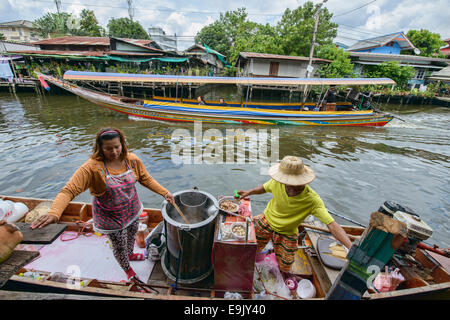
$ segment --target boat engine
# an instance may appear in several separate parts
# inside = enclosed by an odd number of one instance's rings
[[[406,254],[414,255],[417,247],[418,243],[427,239],[431,236],[433,232],[432,228],[425,223],[415,211],[407,207],[391,201],[386,201],[379,207],[378,211],[402,222],[406,224],[407,228],[407,239],[403,245],[403,246],[399,248],[399,252]]]

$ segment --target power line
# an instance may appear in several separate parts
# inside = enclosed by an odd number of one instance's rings
[[[166,9],[158,8],[138,7],[133,9],[137,9],[140,11],[150,11],[173,12],[181,13],[200,14],[213,14],[218,15],[222,13],[217,11],[198,11],[188,10]],[[66,2],[61,2],[62,4],[74,6],[98,7],[103,8],[124,9],[128,9],[128,7],[118,6],[105,5],[89,4],[85,4]],[[265,13],[247,12],[247,15],[252,16],[280,16],[285,12],[277,13],[278,14]],[[42,2],[49,3],[54,1],[44,0],[32,0],[38,2]]]
[[[376,2],[378,0],[374,0],[361,6],[350,10],[346,12],[341,13],[334,16],[332,17],[334,18],[345,15],[352,12],[356,11],[366,6],[367,6],[372,3]]]

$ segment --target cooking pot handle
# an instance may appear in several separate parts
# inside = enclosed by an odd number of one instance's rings
[[[198,191],[199,189],[199,188],[195,186],[196,187],[191,188],[194,190]]]
[[[184,231],[185,232],[195,239],[195,240],[199,240],[197,239],[199,238],[190,232],[191,228],[188,226],[182,225],[180,226],[179,227],[180,231]],[[180,243],[180,247],[181,249],[181,245]]]

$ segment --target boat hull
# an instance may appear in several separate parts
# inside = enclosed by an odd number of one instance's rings
[[[85,89],[46,75],[40,75],[45,79],[55,85],[71,92],[93,103],[111,110],[135,117],[152,120],[189,123],[199,121],[209,123],[232,124],[284,125],[307,126],[367,126],[380,127],[386,125],[394,117],[388,114],[374,112],[370,110],[364,111],[293,111],[252,108],[232,107],[206,106],[149,100],[140,105],[130,99],[121,97],[117,97]]]

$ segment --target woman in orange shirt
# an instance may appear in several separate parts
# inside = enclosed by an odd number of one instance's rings
[[[143,208],[135,187],[137,181],[152,191],[162,196],[169,202],[173,203],[174,199],[172,194],[149,175],[143,163],[135,154],[128,152],[123,133],[119,130],[114,128],[103,128],[97,134],[92,155],[75,173],[56,197],[47,215],[43,216],[33,223],[31,228],[41,228],[48,224],[57,222],[70,201],[89,188],[93,198],[93,223],[94,231],[107,235],[112,244],[114,256],[131,281],[138,284],[142,284],[131,267],[129,261],[145,259],[142,254],[133,253],[135,239],[138,229],[139,217]]]

